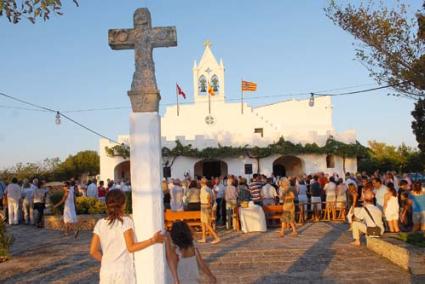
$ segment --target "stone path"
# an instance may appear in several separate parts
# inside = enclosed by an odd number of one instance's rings
[[[245,234],[229,232],[221,232],[223,242],[217,245],[203,244],[198,246],[220,283],[349,283],[425,283],[425,278],[414,278],[407,272],[363,247],[357,249],[350,246],[351,237],[345,225],[329,223],[310,223],[300,228],[301,235],[296,238],[288,236],[282,239],[278,238],[276,229],[265,233],[257,233]],[[71,237],[65,237],[57,231],[40,230],[27,226],[15,226],[8,229],[15,235],[16,240],[12,249],[13,259],[0,265],[0,283],[97,283],[99,265],[88,256],[88,248],[91,235],[89,232],[82,232],[77,240]]]

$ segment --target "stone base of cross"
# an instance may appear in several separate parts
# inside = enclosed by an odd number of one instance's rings
[[[149,239],[155,232],[163,229],[164,225],[164,217],[162,191],[160,186],[161,180],[161,152],[160,129],[160,115],[156,112],[147,112],[143,113],[134,113],[130,114],[130,155],[131,159],[130,163],[132,194],[132,198],[133,218],[135,226],[135,231],[138,241]],[[137,283],[166,283],[166,273],[167,269],[166,265],[164,247],[160,245],[155,245],[135,253],[135,266]]]
[[[160,93],[156,91],[145,92],[141,91],[135,91],[131,90],[127,92],[130,99],[130,100],[133,112],[157,112],[159,107],[160,95]]]

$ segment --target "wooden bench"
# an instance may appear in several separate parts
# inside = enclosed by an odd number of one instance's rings
[[[200,219],[201,215],[201,211],[172,211],[169,209],[167,209],[164,214],[164,218],[166,229],[171,229],[172,224],[177,221],[183,221],[187,223],[190,227],[200,227],[201,225]]]
[[[268,206],[263,206],[263,209],[266,216],[266,219],[270,225],[274,225],[272,224],[277,220],[278,220],[278,224],[280,227],[280,221],[283,210],[283,209],[282,205],[266,205]]]

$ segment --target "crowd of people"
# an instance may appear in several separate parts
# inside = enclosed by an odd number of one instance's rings
[[[413,182],[408,175],[399,176],[392,172],[382,174],[375,172],[372,176],[365,173],[352,174],[348,173],[343,177],[321,173],[296,177],[267,177],[263,175],[255,174],[249,182],[243,177],[230,176],[212,178],[208,180],[204,178],[164,179],[162,183],[162,189],[164,193],[164,207],[175,211],[201,211],[201,222],[207,226],[212,220],[218,227],[224,226],[228,229],[237,227],[234,216],[238,214],[238,208],[247,207],[249,203],[259,206],[281,205],[283,210],[281,221],[282,225],[280,233],[282,237],[286,228],[292,228],[293,236],[297,234],[295,222],[302,223],[309,219],[313,221],[328,220],[334,220],[347,221],[353,231],[353,238],[358,241],[360,232],[366,232],[367,227],[382,227],[381,234],[385,231],[396,233],[402,231],[425,231],[425,192],[421,182]],[[213,235],[216,243],[220,240]],[[207,219],[204,215],[212,216]]]
[[[347,221],[352,231],[354,245],[359,246],[361,233],[371,236],[380,236],[386,231],[396,233],[400,231],[425,231],[425,192],[421,182],[413,182],[407,175],[398,176],[390,172],[383,174],[377,172],[372,175],[347,173],[344,177],[319,173],[295,177],[267,177],[256,173],[248,182],[247,178],[230,175],[225,177],[207,178],[164,179],[162,183],[165,208],[174,211],[200,211],[202,233],[199,242],[205,242],[208,230],[213,239],[214,244],[221,241],[216,228],[239,229],[239,213],[244,208],[254,207],[259,208],[277,207],[282,209],[279,236],[284,237],[286,229],[291,229],[293,236],[297,235],[297,222],[332,220]],[[69,232],[76,221],[75,198],[78,195],[96,198],[105,202],[107,210],[107,216],[99,220],[94,228],[90,251],[93,258],[101,261],[100,280],[107,282],[113,281],[135,283],[132,254],[133,252],[145,249],[150,246],[164,244],[170,274],[174,282],[199,281],[199,269],[203,271],[211,281],[215,283],[215,277],[211,272],[194,244],[193,232],[185,222],[175,222],[169,232],[156,232],[149,240],[139,241],[135,239],[133,220],[124,214],[125,198],[124,192],[131,190],[130,183],[123,181],[114,182],[107,179],[106,183],[92,179],[88,183],[79,184],[73,180],[64,183],[64,196],[53,207],[64,205],[65,233]],[[9,184],[0,183],[0,203],[3,207],[5,216],[11,225],[20,223],[33,224],[42,227],[43,212],[46,206],[49,189],[44,182],[37,179],[19,181],[14,177]]]
[[[19,184],[17,178],[12,178],[11,182],[7,185],[0,180],[0,207],[3,219],[11,225],[16,225],[20,223],[35,225],[40,228],[43,226],[43,219],[45,206],[47,199],[47,194],[49,189],[44,186],[45,182],[44,181],[40,181],[36,178],[31,181],[31,182],[27,179],[22,180]]]
[[[34,225],[41,229],[44,225],[43,221],[45,209],[50,205],[54,208],[64,205],[64,214],[65,234],[67,234],[73,229],[72,225],[77,222],[75,203],[75,198],[78,196],[90,197],[98,199],[104,202],[106,193],[114,189],[119,189],[125,192],[131,190],[130,183],[124,180],[114,181],[108,179],[106,187],[104,181],[97,182],[96,179],[92,179],[87,182],[79,182],[74,179],[64,182],[60,187],[64,192],[63,198],[56,204],[50,204],[50,195],[54,190],[46,181],[35,178],[30,181],[29,179],[24,179],[20,181],[15,177],[7,184],[0,180],[0,217],[11,225],[25,224],[30,225]]]

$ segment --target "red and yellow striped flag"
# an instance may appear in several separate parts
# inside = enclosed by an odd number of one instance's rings
[[[241,83],[241,87],[242,91],[256,91],[257,85],[257,84],[253,82],[243,81]]]

